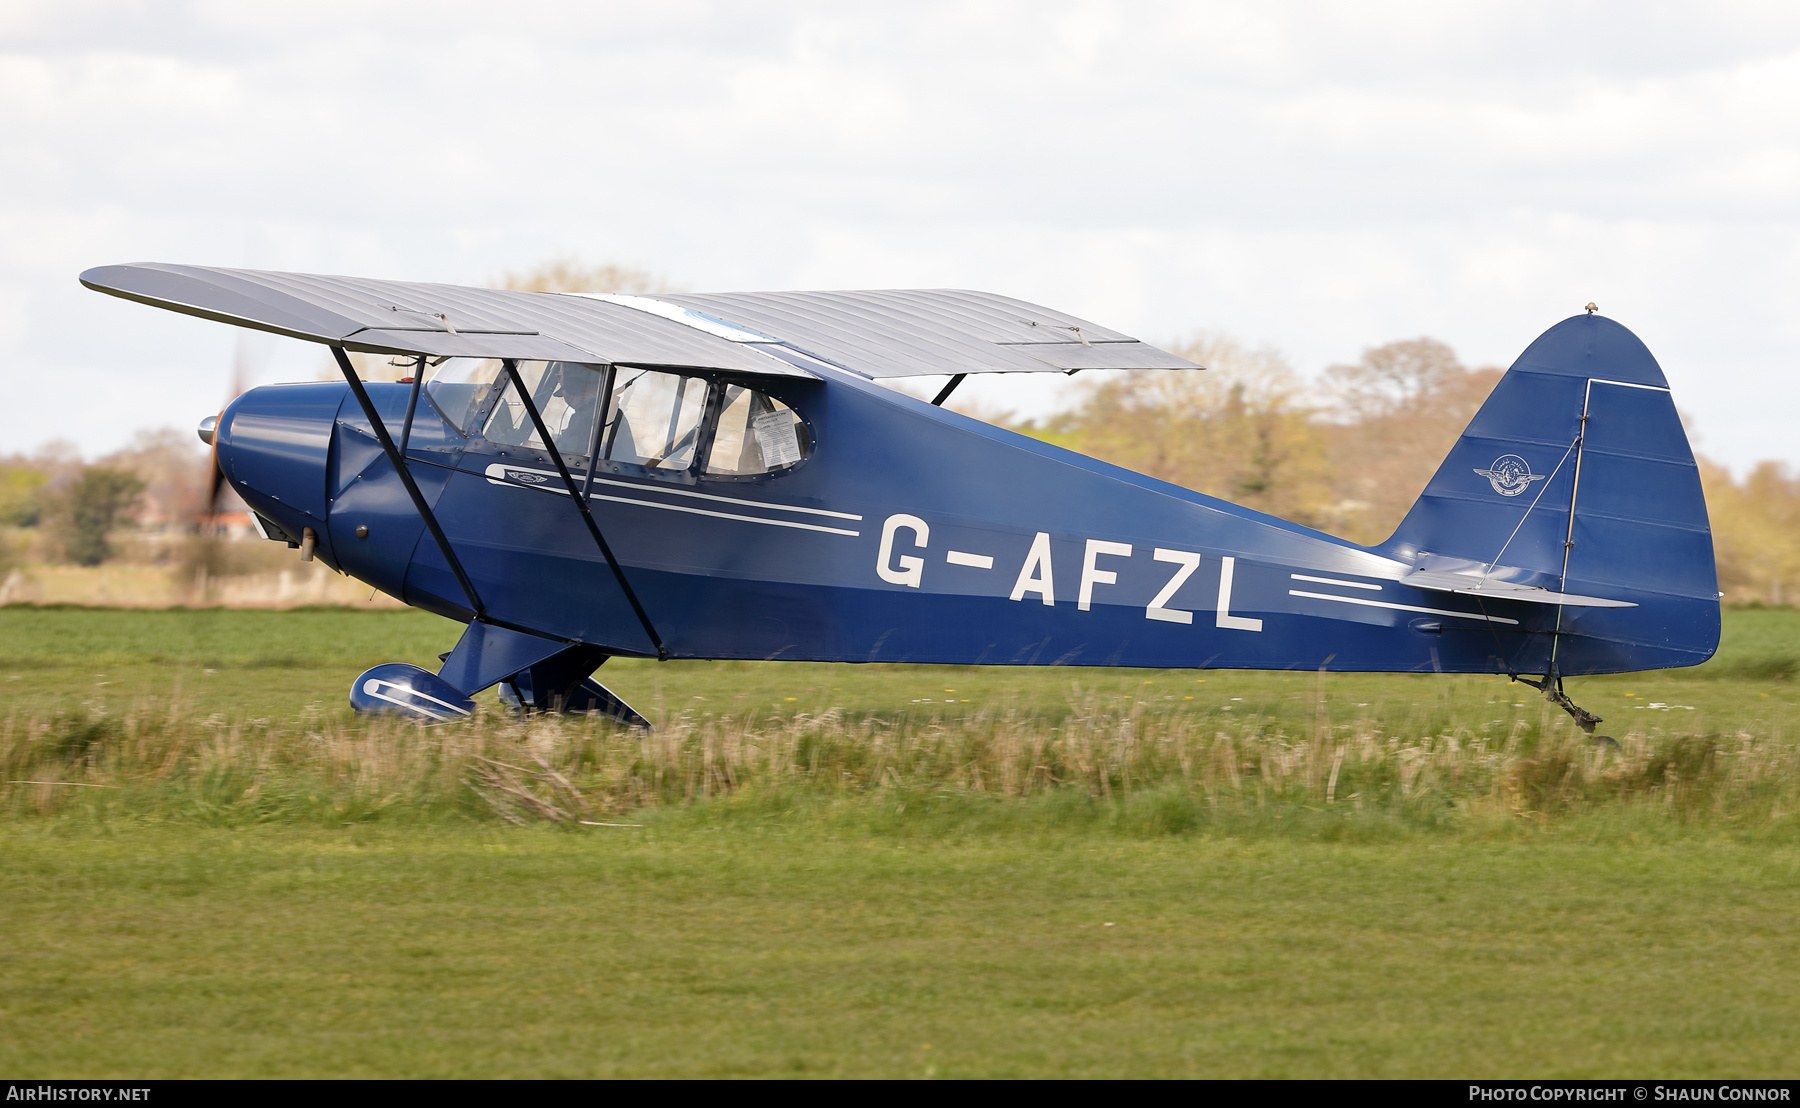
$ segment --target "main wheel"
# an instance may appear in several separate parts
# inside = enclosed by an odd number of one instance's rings
[[[417,666],[404,663],[386,663],[369,669],[356,679],[350,692],[351,705],[360,714],[391,714],[428,722],[446,722],[469,717],[474,709],[474,702],[436,674]]]

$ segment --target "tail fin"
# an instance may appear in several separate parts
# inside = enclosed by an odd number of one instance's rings
[[[1553,637],[1512,660],[1515,672],[1603,673],[1691,665],[1707,660],[1719,645],[1719,605],[1711,533],[1697,467],[1659,365],[1641,341],[1625,327],[1595,314],[1565,319],[1534,341],[1502,378],[1396,532],[1379,550],[1428,570],[1471,573],[1572,594],[1632,602],[1635,608],[1563,607]]]

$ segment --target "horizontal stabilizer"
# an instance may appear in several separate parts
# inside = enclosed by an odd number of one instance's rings
[[[1556,592],[1541,588],[1456,573],[1417,571],[1401,579],[1400,584],[1426,590],[1543,604],[1581,607],[1624,608],[1638,607],[1636,603]]]

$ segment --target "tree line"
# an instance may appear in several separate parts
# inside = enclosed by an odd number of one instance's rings
[[[1205,493],[1364,544],[1379,543],[1391,534],[1503,373],[1496,367],[1465,367],[1450,346],[1425,336],[1368,348],[1356,362],[1332,366],[1308,382],[1274,349],[1252,348],[1223,335],[1202,333],[1172,349],[1209,369],[1202,373],[1150,371],[1090,375],[1064,410],[1038,422],[974,413],[1045,440]],[[195,526],[208,509],[210,458],[187,431],[141,432],[129,447],[88,466],[66,445],[48,447],[33,456],[0,459],[0,560],[51,560],[94,565],[113,557],[121,526]],[[1778,461],[1761,462],[1741,480],[1703,456],[1699,463],[1712,522],[1720,579],[1728,603],[1792,604],[1800,595],[1800,475]],[[615,288],[653,292],[669,286],[654,274],[615,266],[583,267],[572,260],[558,260],[497,281],[507,287],[544,290]]]
[[[0,459],[0,568],[21,561],[45,561],[94,566],[117,557],[121,532],[152,528],[182,532],[196,530],[211,495],[210,453],[201,449],[192,432],[165,429],[137,434],[130,445],[91,464],[84,464],[73,445],[55,441],[31,455]]]
[[[1331,366],[1314,382],[1303,381],[1277,351],[1250,348],[1228,337],[1204,333],[1172,349],[1209,370],[1201,373],[1142,371],[1093,376],[1064,411],[1038,422],[997,419],[1023,432],[1173,483],[1371,546],[1391,535],[1502,375],[1498,367],[1467,368],[1446,343],[1423,337],[1367,348],[1357,362]],[[1699,465],[1712,525],[1721,587],[1728,603],[1793,604],[1800,595],[1800,475],[1781,462],[1763,461],[1740,481],[1725,467],[1701,456]]]

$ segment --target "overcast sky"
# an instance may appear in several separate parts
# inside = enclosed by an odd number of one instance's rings
[[[0,2],[0,371],[10,415],[0,453],[69,437],[91,457],[121,446],[137,428],[191,424],[218,407],[234,355],[234,331],[84,291],[75,276],[90,265],[151,260],[476,283],[560,253],[646,267],[692,290],[958,286],[1010,293],[1164,344],[1203,327],[1281,349],[1306,374],[1385,341],[1427,334],[1451,343],[1469,364],[1508,364],[1536,334],[1591,301],[1646,339],[1696,424],[1699,450],[1741,468],[1760,458],[1800,459],[1800,4],[1062,3],[447,2]],[[313,376],[320,348],[268,338],[251,347],[259,381]],[[982,399],[1032,412],[1054,402],[1039,385],[1013,378],[988,381]]]

